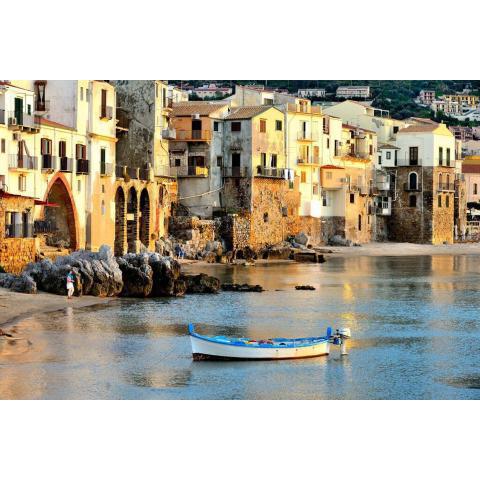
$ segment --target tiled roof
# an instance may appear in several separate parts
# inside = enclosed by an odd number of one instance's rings
[[[431,132],[435,131],[439,126],[439,124],[427,124],[423,125],[412,125],[402,129],[400,129],[398,133],[414,133]]]
[[[324,165],[319,168],[326,169],[344,169],[344,167],[340,167],[335,165]]]
[[[197,102],[179,102],[173,104],[173,116],[190,116],[196,114],[203,116],[207,116],[221,109],[227,105],[226,103],[215,103],[203,102],[199,101]]]
[[[390,144],[379,144],[378,146],[378,150],[387,149],[393,149],[400,150],[400,148],[394,145]]]
[[[74,128],[64,125],[46,118],[40,118],[40,124],[43,125],[52,127],[57,128],[67,129],[70,130],[74,130]]]
[[[410,117],[410,118],[406,120],[411,120],[417,123],[424,124],[438,125],[438,123],[428,118],[414,117]]]
[[[247,119],[252,118],[268,110],[273,107],[269,105],[267,106],[252,106],[240,107],[232,109],[231,113],[226,117],[226,120]]]

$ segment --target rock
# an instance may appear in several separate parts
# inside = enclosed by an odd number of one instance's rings
[[[208,252],[203,259],[205,261],[208,263],[216,263],[217,259],[217,257],[216,253],[212,252]]]
[[[220,279],[202,273],[197,275],[181,275],[180,279],[184,280],[186,284],[186,293],[217,293],[220,289]]]
[[[312,250],[308,250],[306,251],[299,251],[294,253],[293,259],[298,262],[307,263],[307,262],[314,263],[324,263],[325,259],[323,255],[316,252]]]
[[[310,237],[306,234],[303,232],[301,232],[295,236],[294,239],[295,243],[302,245],[307,246],[310,244]]]
[[[227,283],[225,283],[221,285],[222,290],[226,291],[245,292],[263,292],[264,290],[262,286],[260,285],[238,284],[234,283],[233,284]]]
[[[261,252],[262,258],[272,260],[286,260],[290,258],[291,248],[291,244],[288,242],[282,242],[273,246],[265,247]]]
[[[30,294],[37,294],[37,287],[36,283],[31,276],[23,273],[16,277],[13,281],[10,287],[12,291]]]
[[[353,241],[344,238],[338,235],[335,235],[328,240],[328,244],[332,246],[352,246]]]
[[[123,288],[121,292],[121,296],[128,297],[146,297],[151,294],[153,286],[153,271],[151,267],[148,263],[148,256],[140,254],[138,255],[128,254],[126,256],[118,258],[117,262],[122,272]]]
[[[12,274],[6,273],[0,273],[0,287],[6,288],[9,289],[14,281],[16,276]]]
[[[294,289],[299,290],[316,290],[315,287],[314,287],[310,285],[298,285],[294,287],[296,288]]]
[[[154,254],[149,256],[149,264],[152,269],[153,275],[153,287],[150,296],[182,296],[186,291],[186,285],[185,280],[179,278],[180,276],[180,266],[179,262],[170,257],[161,257]]]

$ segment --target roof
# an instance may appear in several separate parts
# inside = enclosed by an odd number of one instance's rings
[[[46,118],[41,117],[40,120],[40,124],[43,125],[52,127],[56,128],[60,128],[70,130],[74,130],[74,128],[64,125]]]
[[[207,116],[221,109],[227,105],[226,103],[215,103],[203,102],[199,101],[197,102],[179,102],[173,104],[173,115],[178,117],[183,116],[190,116],[196,114],[203,116]]]
[[[324,169],[344,169],[344,167],[340,167],[335,165],[324,165],[319,168]]]
[[[239,107],[232,109],[231,113],[224,119],[228,120],[232,120],[249,119],[254,117],[274,107],[270,105],[265,106],[253,106]]]
[[[412,121],[423,124],[432,124],[438,125],[438,123],[428,118],[415,117],[411,117],[407,119],[407,121],[411,120]]]
[[[372,133],[376,134],[376,132],[372,130],[367,129],[362,127],[351,125],[346,123],[342,123],[342,128],[352,129],[356,130],[360,130],[365,132]]]
[[[383,143],[385,144],[379,144],[378,146],[378,150],[387,149],[391,149],[400,150],[400,148],[394,145],[390,144]]]
[[[420,133],[433,132],[439,128],[440,124],[426,124],[424,125],[411,125],[407,127],[400,129],[398,133]]]

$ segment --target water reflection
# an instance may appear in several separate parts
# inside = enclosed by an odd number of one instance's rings
[[[263,293],[224,292],[217,295],[188,296],[184,298],[142,300],[123,299],[111,304],[75,310],[70,307],[53,315],[32,317],[16,325],[16,335],[28,340],[11,344],[0,340],[0,398],[300,398],[480,398],[477,373],[480,354],[478,306],[480,299],[480,264],[476,256],[372,257],[335,258],[322,265],[288,264],[258,265],[254,268],[213,266],[202,267],[225,282],[262,284],[267,291]],[[257,337],[318,335],[330,325],[351,327],[354,336],[349,345],[349,356],[341,357],[335,349],[330,357],[280,362],[192,362],[186,326],[193,321],[198,330],[205,333]],[[316,291],[296,291],[293,286],[306,283],[315,285]]]

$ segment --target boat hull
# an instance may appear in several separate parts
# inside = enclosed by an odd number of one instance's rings
[[[330,344],[327,340],[310,345],[294,347],[288,347],[266,346],[261,347],[255,346],[243,346],[223,344],[194,336],[191,336],[192,351],[194,360],[276,360],[287,359],[310,358],[329,354],[329,348]]]

